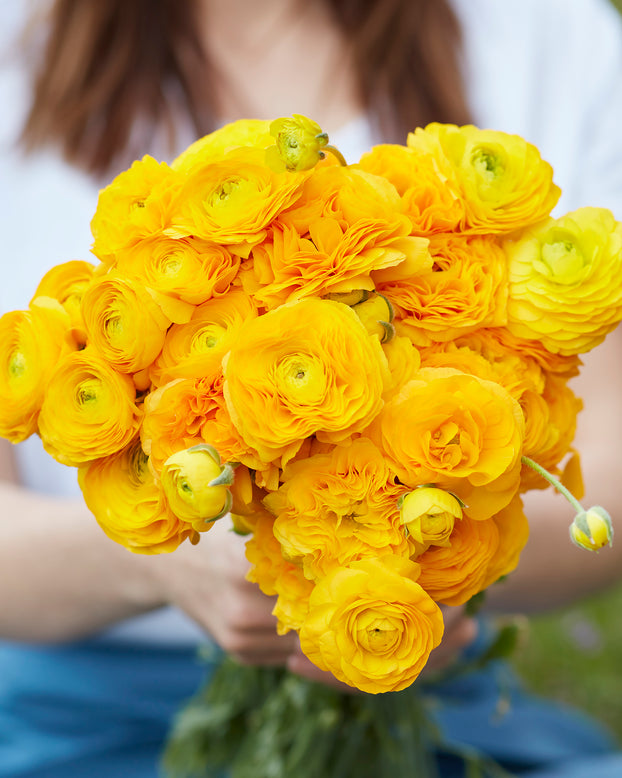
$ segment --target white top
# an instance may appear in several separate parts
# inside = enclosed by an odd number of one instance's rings
[[[558,214],[585,205],[609,207],[622,220],[622,22],[608,0],[452,0],[463,26],[465,50],[464,63],[468,97],[477,125],[519,134],[536,145],[555,170],[555,179],[563,192]],[[0,313],[26,306],[42,274],[54,264],[77,258],[89,258],[90,222],[96,206],[99,185],[47,152],[25,158],[12,147],[28,103],[27,85],[16,56],[6,46],[20,26],[26,3],[13,0],[0,0],[0,92],[0,225],[3,277],[0,287]],[[25,484],[36,490],[58,494],[77,494],[75,471],[54,462],[42,449],[37,437],[17,447],[20,471]],[[175,610],[167,609],[124,624],[114,631],[118,636],[187,641],[201,638],[200,630]],[[368,121],[364,117],[330,133],[331,141],[353,162],[379,138],[374,138]]]

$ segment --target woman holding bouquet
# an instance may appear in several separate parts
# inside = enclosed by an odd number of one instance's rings
[[[4,68],[0,84],[5,103],[13,108],[0,122],[5,190],[5,256],[15,259],[1,289],[1,312],[25,306],[43,272],[54,263],[85,256],[90,240],[87,232],[100,185],[144,152],[167,158],[222,122],[248,116],[267,118],[299,112],[314,117],[351,161],[380,140],[403,141],[408,129],[431,122],[475,123],[523,135],[552,163],[565,195],[565,210],[584,204],[610,207],[622,218],[622,155],[617,144],[621,113],[622,34],[617,17],[603,0],[586,0],[570,8],[554,1],[495,4],[492,0],[347,3],[253,2],[110,2],[95,4],[56,1],[43,29],[50,40],[37,54],[36,78],[20,66]],[[270,601],[245,579],[244,541],[219,523],[196,548],[187,544],[170,556],[134,557],[105,537],[76,495],[75,473],[54,463],[32,439],[12,450],[2,446],[0,578],[4,595],[0,623],[0,776],[152,776],[171,717],[200,681],[204,669],[193,657],[206,634],[247,664],[286,664],[294,671],[331,682],[303,657],[294,635],[276,636]],[[449,739],[473,743],[521,774],[613,777],[608,740],[591,726],[520,698],[500,729],[488,725],[492,695],[486,680],[464,693],[462,713],[449,705],[444,728]],[[522,609],[553,606],[614,581],[619,563],[617,550],[588,560],[567,543],[565,507],[538,494],[533,500],[532,540],[517,573],[491,596],[503,607]],[[609,380],[619,337],[614,335],[590,358],[581,393],[587,404],[579,446],[584,458],[587,483],[599,501],[617,511],[617,459],[598,437],[616,444],[622,420],[615,377]],[[475,625],[458,610],[446,615],[446,636],[432,663],[441,667],[475,638]],[[22,12],[7,5],[0,10],[4,31],[17,31]],[[24,121],[25,158],[12,147]],[[443,776],[460,775],[458,765],[443,764]],[[596,759],[581,772],[579,755]],[[589,404],[597,383],[599,402]]]

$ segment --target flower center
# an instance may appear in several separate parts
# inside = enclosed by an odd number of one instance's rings
[[[215,348],[221,343],[227,332],[226,328],[216,324],[209,324],[197,332],[192,340],[191,349],[191,353],[195,354],[200,353],[204,353]]]
[[[20,378],[26,370],[27,363],[24,354],[19,351],[15,351],[11,356],[9,362],[9,371],[12,378]]]
[[[298,405],[310,405],[320,403],[324,397],[327,383],[323,365],[315,356],[304,354],[293,354],[287,356],[280,361],[276,367],[276,373],[275,380],[277,388],[283,397]]]
[[[581,251],[573,241],[567,240],[560,240],[544,244],[542,248],[542,259],[547,271],[547,275],[555,281],[562,284],[570,284],[578,280],[584,267],[584,257]]]
[[[479,176],[488,183],[492,183],[504,174],[504,167],[499,157],[490,150],[485,148],[478,148],[473,153],[471,159],[471,164]]]

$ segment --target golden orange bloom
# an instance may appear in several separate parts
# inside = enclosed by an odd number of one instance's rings
[[[400,393],[388,402],[371,427],[371,435],[387,456],[391,468],[404,484],[413,487],[423,483],[433,483],[454,493],[468,505],[472,518],[487,518],[509,503],[519,484],[521,451],[524,433],[524,419],[518,403],[500,385],[448,368],[425,368],[420,371],[418,378],[406,384]]]
[[[560,196],[560,189],[553,183],[551,166],[541,158],[537,148],[520,137],[492,130],[483,130],[471,125],[459,127],[449,124],[432,123],[424,128],[419,128],[408,136],[408,147],[432,155],[441,170],[457,180],[467,210],[461,228],[466,231],[484,233],[508,232],[540,220],[549,215]]]
[[[229,294],[210,300],[196,308],[189,322],[182,324],[174,324],[167,332],[161,354],[154,361],[150,368],[150,378],[157,387],[177,378],[206,378],[213,381],[222,371],[222,358],[232,347],[244,322],[256,316],[256,309],[250,297],[240,290],[232,290]]]
[[[321,440],[337,443],[362,430],[380,410],[387,370],[386,359],[377,338],[370,337],[355,313],[347,306],[337,302],[308,298],[297,303],[285,305],[245,324],[224,363],[225,379],[224,395],[232,418],[244,440],[267,462],[280,458],[285,462],[296,454],[305,438],[314,434]]]
[[[37,431],[38,417],[50,376],[55,368],[60,356],[70,350],[70,344],[64,339],[70,326],[70,318],[59,302],[48,297],[38,297],[31,302],[29,310],[9,312],[0,317],[0,436],[14,443],[21,442]]]
[[[110,538],[136,553],[151,554],[174,551],[186,538],[194,538],[196,534],[191,525],[179,519],[168,509],[164,496],[149,467],[147,455],[142,451],[139,440],[135,440],[119,453],[96,460],[79,468],[78,479],[86,504],[104,531]]]
[[[81,351],[70,353],[61,359],[50,377],[39,418],[39,432],[45,449],[61,463],[72,466],[78,466],[93,460],[112,455],[125,448],[137,435],[142,414],[135,404],[135,387],[130,377],[116,371],[90,346]]]
[[[506,323],[507,281],[507,264],[505,255],[493,236],[455,236],[434,237],[429,248],[434,266],[407,279],[379,284],[378,289],[393,301],[396,309],[396,324],[401,324],[400,331],[408,334],[415,344],[424,346],[436,341],[449,341],[478,328],[500,326]]]
[[[237,148],[207,165],[194,168],[190,171],[179,194],[172,226],[164,232],[169,236],[177,238],[191,235],[226,246],[242,256],[247,256],[251,247],[264,240],[268,226],[281,211],[296,201],[305,174],[276,173],[265,166],[263,150],[250,148]]]
[[[171,224],[172,206],[183,179],[165,163],[160,163],[147,155],[120,174],[100,193],[96,211],[91,223],[91,228],[94,239],[92,251],[101,260],[107,263],[114,262],[114,256],[117,251],[133,244],[139,240],[160,233]]]
[[[359,167],[370,173],[387,178],[395,187],[401,197],[404,212],[411,220],[413,234],[427,236],[440,232],[455,232],[464,221],[465,205],[457,182],[450,176],[447,167],[442,172],[432,155],[420,152],[415,149],[397,145],[384,144],[375,146],[372,150],[361,157]]]
[[[395,485],[381,452],[367,438],[357,438],[347,447],[336,446],[330,454],[319,454],[288,464],[283,471],[281,488],[265,497],[264,504],[275,515],[274,534],[280,542],[285,556],[301,565],[307,578],[317,581],[337,566],[346,566],[355,560],[393,553],[408,557],[409,549],[405,533],[400,523],[397,499],[403,488]]]
[[[117,256],[117,267],[120,272],[141,280],[151,291],[194,305],[202,304],[213,297],[218,297],[227,293],[238,272],[240,261],[222,246],[191,237],[176,239],[159,236],[141,241],[130,248],[119,252]]]
[[[149,367],[161,351],[170,321],[143,285],[113,272],[98,278],[87,288],[82,301],[82,311],[89,344],[99,351],[109,364],[124,373],[134,373]]]
[[[421,565],[420,584],[435,601],[447,605],[462,605],[486,586],[488,569],[494,558],[499,545],[499,530],[493,518],[476,522],[465,515],[461,520],[455,523],[448,545],[432,546],[417,558],[417,562]]]
[[[359,689],[373,694],[404,689],[414,681],[426,663],[430,653],[440,642],[443,632],[443,621],[441,611],[417,580],[420,568],[417,564],[401,557],[386,556],[378,559],[355,562],[349,567],[336,569],[317,584],[311,594],[308,614],[300,630],[301,648],[308,658],[323,670],[328,670],[340,680]]]

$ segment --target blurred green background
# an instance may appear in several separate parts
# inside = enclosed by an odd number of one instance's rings
[[[560,611],[530,618],[528,629],[512,661],[528,687],[537,693],[576,706],[593,715],[609,727],[622,745],[622,618],[622,584],[607,592]]]

